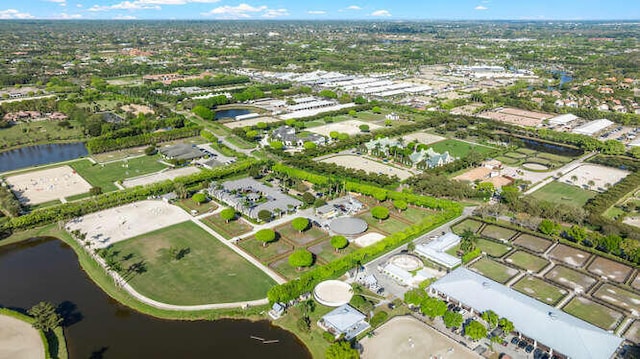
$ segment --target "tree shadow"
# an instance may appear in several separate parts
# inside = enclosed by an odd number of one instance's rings
[[[58,340],[58,338],[53,331],[49,331],[44,334],[48,344],[49,357],[52,358],[58,358],[59,348],[60,344]]]
[[[78,311],[77,305],[69,301],[64,301],[58,305],[56,312],[61,316],[63,320],[61,324],[64,327],[68,327],[74,324],[80,322],[84,318],[82,313]]]

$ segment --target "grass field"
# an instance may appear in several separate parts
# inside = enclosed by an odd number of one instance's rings
[[[480,145],[476,145],[465,142],[460,141],[451,139],[446,140],[442,141],[429,145],[435,152],[442,153],[448,151],[450,155],[460,158],[464,157],[473,149],[477,152],[482,154],[487,153],[493,150],[492,148]]]
[[[265,246],[259,241],[254,238],[249,238],[239,242],[238,245],[246,251],[263,262],[263,263],[267,263],[273,258],[293,250],[294,246],[281,239],[270,243]]]
[[[88,160],[74,162],[70,164],[80,175],[94,187],[101,187],[104,192],[114,191],[118,189],[113,183],[119,180],[159,171],[166,168],[167,166],[159,162],[159,155],[153,156],[143,156],[121,161],[114,162],[102,165],[100,164],[94,164]]]
[[[288,222],[276,228],[276,230],[281,236],[285,237],[296,244],[302,246],[317,240],[324,237],[328,236],[326,232],[323,231],[317,227],[311,226],[301,233],[297,230],[292,227],[291,222]]]
[[[22,123],[0,130],[0,149],[4,149],[12,147],[46,142],[49,143],[54,141],[77,140],[84,138],[82,126],[78,122],[70,121],[73,127],[70,130],[59,126],[57,121],[38,121],[29,123]]]
[[[589,199],[594,197],[596,193],[594,192],[579,188],[579,187],[555,181],[553,181],[534,192],[530,195],[537,199],[555,203],[560,203],[577,207],[583,207]]]
[[[490,240],[482,238],[478,238],[477,247],[481,249],[481,251],[492,257],[501,257],[508,252],[512,248],[503,244]],[[456,245],[445,252],[455,257],[460,247],[459,245]]]
[[[417,222],[423,219],[424,217],[434,213],[432,210],[425,209],[417,207],[410,206],[410,207],[403,211],[399,216],[411,222]],[[396,209],[392,209],[392,213],[397,213]]]
[[[507,240],[517,233],[516,231],[506,228],[494,225],[488,225],[481,231],[482,235],[491,238],[501,240]]]
[[[582,297],[575,297],[566,305],[561,309],[568,313],[593,324],[605,330],[613,330],[618,321],[624,316],[620,313],[611,309]]]
[[[391,216],[385,220],[380,221],[372,217],[372,216],[369,212],[356,216],[366,221],[370,228],[377,229],[385,232],[391,234],[402,230],[409,226],[408,224],[397,219]]]
[[[327,262],[330,262],[334,260],[352,252],[358,247],[350,244],[350,245],[342,249],[338,252],[330,245],[330,241],[327,240],[315,245],[308,248],[308,250],[315,254],[318,258],[323,260]]]
[[[215,202],[210,200],[210,201],[200,204],[197,203],[190,198],[179,200],[174,203],[181,208],[188,212],[190,212],[193,210],[197,211],[198,214],[216,210],[218,208],[218,204]]]
[[[532,276],[525,276],[512,286],[512,288],[526,295],[534,298],[549,305],[555,305],[568,293],[567,290],[559,288],[540,279]]]
[[[621,283],[625,282],[625,281],[631,272],[632,268],[628,266],[612,260],[602,257],[598,257],[590,263],[587,269],[590,272],[599,276],[606,276],[610,280]]]
[[[516,251],[504,260],[526,270],[536,273],[543,269],[549,263],[544,259],[523,251]]]
[[[130,257],[122,260],[123,268],[143,260],[146,265],[146,272],[130,276],[129,283],[139,292],[153,299],[170,304],[189,305],[229,302],[258,299],[265,297],[267,290],[276,283],[260,270],[235,253],[192,222],[184,222],[128,240],[116,243],[112,246],[113,250],[119,252],[119,258]],[[169,247],[189,251],[182,259],[176,260],[168,258]]]
[[[469,219],[465,219],[465,220],[457,224],[452,227],[452,231],[457,234],[461,234],[462,233],[467,229],[471,230],[475,233],[479,230],[483,223],[475,220]]]
[[[513,158],[502,156],[498,156],[494,159],[496,159],[503,163],[503,164],[510,165],[516,165],[522,161]]]
[[[503,284],[518,273],[518,271],[512,268],[510,268],[502,264],[487,258],[482,258],[473,264],[471,268],[477,271],[481,274],[495,281]]]
[[[578,271],[562,266],[557,265],[549,271],[545,276],[548,279],[554,282],[574,290],[582,291],[583,292],[587,290],[597,282],[597,280]]]
[[[288,257],[284,257],[284,258],[274,262],[268,266],[272,268],[287,279],[291,280],[297,278],[301,275],[315,267],[317,262],[317,258],[311,267],[302,268],[301,270],[297,270],[297,268],[292,267],[288,262]]]
[[[244,219],[240,218],[233,220],[228,223],[223,219],[221,218],[219,214],[215,214],[201,219],[202,222],[209,227],[219,234],[228,239],[241,235],[248,232],[252,229],[251,225],[247,223]]]
[[[638,312],[640,311],[640,296],[635,292],[618,287],[608,283],[604,283],[593,295],[594,297],[602,300],[624,310]]]

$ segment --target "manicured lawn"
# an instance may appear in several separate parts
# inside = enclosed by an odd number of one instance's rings
[[[519,148],[515,151],[521,153],[528,155],[533,155],[537,153],[537,151],[525,148]]]
[[[118,252],[125,270],[129,265],[142,261],[146,264],[146,272],[129,276],[129,283],[139,292],[153,299],[170,304],[189,305],[230,302],[264,298],[268,289],[276,283],[260,270],[235,253],[191,221],[181,223],[124,241],[112,245],[113,250]],[[188,249],[188,253],[181,259],[177,260],[170,259],[167,252],[171,246],[179,250]],[[124,260],[125,255],[132,258]]]
[[[159,155],[153,156],[145,156],[104,164],[94,164],[88,160],[75,162],[70,164],[79,174],[93,186],[97,187],[101,187],[104,192],[114,191],[118,189],[113,183],[117,181],[159,171],[166,168],[167,166],[159,162]]]
[[[315,226],[311,226],[301,233],[297,230],[292,227],[291,222],[287,222],[287,223],[283,225],[276,228],[276,231],[281,235],[294,242],[298,245],[302,246],[324,237],[328,237],[327,233]]]
[[[552,244],[552,242],[546,239],[525,233],[521,233],[513,242],[515,244],[536,252],[541,253],[547,250]]]
[[[615,327],[618,321],[623,315],[618,312],[608,308],[602,305],[581,297],[577,297],[572,299],[569,303],[562,308],[562,310],[568,313],[606,330],[613,330]]]
[[[370,229],[381,231],[391,234],[404,229],[409,226],[409,225],[391,216],[385,220],[380,221],[372,217],[369,211],[365,213],[360,215],[356,216],[366,221]]]
[[[474,233],[477,232],[482,225],[483,223],[475,220],[469,219],[465,219],[465,220],[457,224],[452,227],[452,231],[457,234],[461,234],[467,229],[472,230]]]
[[[555,305],[568,293],[567,290],[559,288],[540,279],[532,276],[526,276],[513,285],[512,288],[526,295],[536,299],[549,305]]]
[[[555,181],[553,181],[531,194],[534,198],[555,203],[561,203],[574,206],[575,207],[583,207],[587,201],[595,196],[595,192],[587,190],[571,185]]]
[[[571,162],[574,158],[554,154],[542,152],[541,152],[536,155],[536,157],[541,158],[547,159],[554,162],[561,163],[567,163]]]
[[[504,164],[509,165],[515,165],[520,163],[522,161],[516,160],[516,159],[503,156],[498,156],[495,158]]]
[[[504,260],[526,270],[536,273],[545,267],[549,262],[544,259],[523,251],[516,251]]]
[[[270,259],[293,250],[293,246],[285,241],[281,239],[274,242],[269,243],[265,246],[259,241],[254,238],[249,238],[239,242],[238,245],[246,251],[263,262],[268,263]]]
[[[70,121],[73,127],[70,130],[59,126],[57,121],[36,121],[38,122],[23,123],[0,130],[0,149],[21,145],[25,145],[46,142],[47,143],[58,140],[70,140],[74,139],[81,140],[84,136],[82,127],[78,122]]]
[[[479,248],[488,255],[494,257],[500,257],[507,253],[512,248],[503,244],[482,238],[478,238],[477,247]]]
[[[202,222],[224,237],[228,239],[241,235],[248,232],[252,229],[251,225],[247,223],[244,219],[240,218],[233,220],[228,223],[223,219],[221,218],[219,214],[215,214],[201,219]]]
[[[288,263],[288,256],[282,259],[268,265],[287,279],[291,280],[297,278],[301,275],[315,267],[317,261],[310,267],[303,268],[299,271]]]
[[[528,156],[522,153],[516,152],[508,152],[504,154],[504,156],[515,159],[523,159],[527,157]]]
[[[480,145],[476,145],[465,142],[460,141],[451,139],[448,139],[429,145],[435,152],[442,153],[448,151],[450,155],[460,158],[464,157],[473,149],[477,152],[482,153],[486,153],[492,151],[492,148]]]
[[[482,258],[475,263],[471,268],[477,271],[481,274],[497,282],[501,283],[505,283],[511,278],[519,272],[512,268],[506,266],[493,260],[486,258]]]
[[[204,213],[216,210],[218,208],[218,204],[211,200],[205,203],[199,204],[194,201],[190,198],[178,200],[175,204],[190,213],[193,210],[197,211],[198,214]]]
[[[421,220],[425,217],[433,213],[433,211],[417,207],[410,207],[403,211],[397,215],[413,223],[417,222]],[[392,209],[393,213],[397,213],[398,210]]]
[[[234,135],[230,135],[225,138],[228,142],[242,149],[252,149],[256,147],[256,145],[248,142]]]
[[[640,295],[635,292],[618,287],[608,283],[604,283],[594,294],[594,297],[598,298],[620,308],[637,312],[640,311]]]
[[[501,240],[507,240],[517,233],[516,231],[506,228],[494,225],[488,225],[481,231],[482,235],[491,238]]]
[[[330,262],[345,255],[354,251],[356,247],[355,245],[351,244],[345,248],[341,249],[338,253],[330,244],[330,241],[328,240],[308,248],[308,250],[312,252],[317,255],[317,257],[327,262]]]

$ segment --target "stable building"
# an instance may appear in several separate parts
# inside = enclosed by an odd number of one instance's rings
[[[428,243],[416,245],[415,253],[433,262],[450,269],[460,265],[461,263],[461,259],[457,257],[448,254],[446,251],[460,243],[461,239],[459,236],[451,232],[449,232]]]
[[[343,336],[345,340],[349,340],[368,329],[371,326],[365,321],[366,316],[348,304],[345,304],[328,313],[320,319],[317,323],[321,328],[330,333],[335,335],[336,338]]]

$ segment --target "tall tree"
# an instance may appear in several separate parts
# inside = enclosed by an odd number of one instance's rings
[[[28,314],[34,317],[33,327],[43,331],[48,332],[58,327],[62,322],[62,318],[57,312],[55,307],[51,303],[42,301],[44,302],[40,302],[28,310]]]

